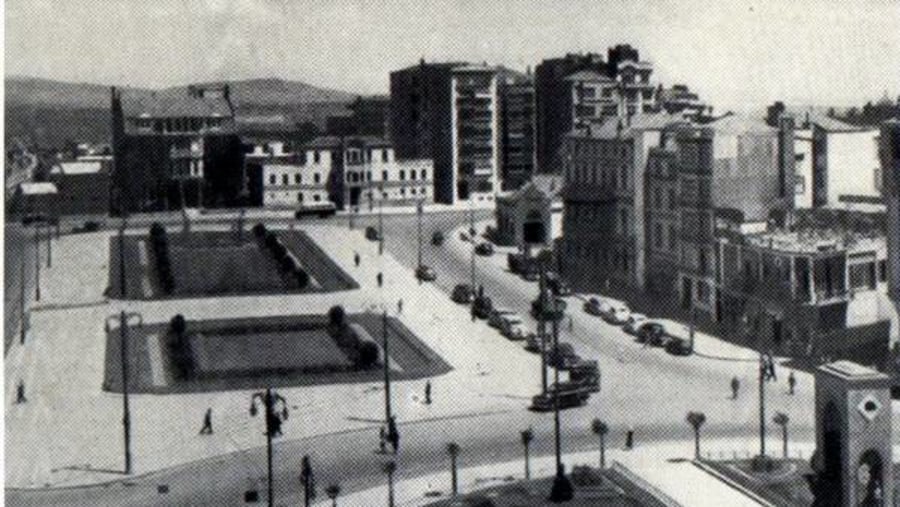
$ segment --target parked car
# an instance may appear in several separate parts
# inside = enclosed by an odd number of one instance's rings
[[[480,296],[476,296],[473,301],[473,308],[472,310],[475,316],[480,319],[488,319],[493,309],[492,300],[487,296],[482,295]]]
[[[555,296],[565,297],[571,294],[571,288],[566,281],[561,278],[556,272],[548,272],[546,276],[546,281],[547,285]]]
[[[424,281],[432,281],[436,280],[437,276],[435,271],[431,267],[424,265],[420,265],[416,270],[416,276],[419,280]]]
[[[513,273],[521,273],[525,264],[525,255],[520,253],[507,253],[507,262],[509,271]]]
[[[475,249],[475,253],[482,256],[489,256],[493,255],[494,251],[493,245],[491,243],[483,242],[478,244]]]
[[[475,294],[471,286],[467,284],[457,284],[453,289],[451,293],[451,300],[460,304],[468,304],[473,301]]]
[[[440,246],[443,244],[444,240],[444,234],[440,231],[434,231],[432,235],[432,240],[431,238],[432,245],[436,246]]]
[[[379,233],[377,229],[373,226],[368,226],[365,230],[365,236],[367,240],[374,241],[379,241],[381,238]]]
[[[502,317],[508,315],[514,315],[516,311],[506,308],[498,307],[491,310],[488,319],[488,323],[491,327],[500,328],[502,324]]]
[[[661,323],[653,321],[647,321],[640,326],[638,332],[638,341],[653,346],[665,346],[667,338],[665,327]]]
[[[526,343],[524,347],[526,351],[538,353],[541,351],[541,341],[539,337],[536,333],[532,332],[527,332],[525,339]]]
[[[629,334],[636,335],[641,324],[648,319],[646,315],[638,313],[631,313],[627,321],[623,326],[623,330]]]
[[[609,302],[603,299],[596,297],[590,297],[584,304],[584,311],[589,314],[597,316],[601,316],[605,314],[608,310],[610,306]]]
[[[521,272],[520,273],[523,279],[527,281],[538,281],[540,277],[540,268],[536,263],[532,262],[526,262]]]
[[[692,354],[693,352],[689,341],[681,338],[669,337],[665,345],[665,350],[670,354],[680,356],[687,356]]]
[[[322,203],[318,204],[304,205],[295,212],[295,218],[299,220],[311,216],[315,216],[321,218],[327,218],[335,215],[337,210],[335,205],[332,203]]]
[[[610,302],[606,310],[602,313],[601,317],[608,322],[615,325],[621,325],[626,323],[631,314],[630,309],[624,303],[618,302]]]
[[[498,327],[501,333],[509,339],[524,339],[525,335],[524,323],[519,315],[515,314],[506,314],[499,316],[500,324]]]
[[[526,340],[529,333],[528,329],[525,327],[524,323],[521,322],[510,325],[506,331],[502,334],[511,340],[518,341]]]
[[[587,390],[580,388],[573,390],[548,391],[548,393],[542,393],[533,397],[532,402],[531,409],[535,411],[547,411],[554,410],[557,403],[560,409],[576,407],[583,405],[590,398],[590,394]]]
[[[576,363],[572,365],[568,368],[569,374],[569,381],[577,385],[588,388],[592,392],[600,392],[600,380],[601,376],[598,362],[594,360],[579,359]]]
[[[464,232],[460,232],[460,240],[463,241],[469,241],[469,236],[466,232],[462,231]]]

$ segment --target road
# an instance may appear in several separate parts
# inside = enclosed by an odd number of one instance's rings
[[[26,229],[18,223],[10,223],[5,226],[4,253],[4,309],[5,313],[4,324],[4,355],[9,349],[11,343],[20,337],[21,308],[23,275],[22,269],[24,264],[25,304],[29,305],[33,302],[34,294],[34,251],[31,231]]]
[[[671,356],[657,349],[640,349],[624,332],[580,311],[575,299],[571,300],[573,331],[563,330],[563,339],[572,343],[582,356],[599,360],[603,374],[603,392],[593,396],[587,406],[563,412],[566,452],[596,448],[596,437],[589,431],[590,419],[600,416],[611,425],[610,445],[620,446],[623,430],[634,427],[638,446],[653,441],[685,440],[686,454],[690,452],[690,429],[683,419],[688,410],[703,410],[709,418],[703,433],[712,438],[752,436],[757,429],[757,409],[752,382],[755,364]],[[94,487],[39,491],[6,490],[9,505],[231,505],[239,503],[245,490],[255,488],[264,493],[265,449],[254,449]],[[402,452],[398,459],[398,480],[443,470],[448,466],[443,446],[451,440],[461,444],[461,467],[520,458],[519,430],[531,426],[536,433],[533,455],[552,453],[552,415],[525,411],[526,399],[521,410],[401,425]],[[369,429],[281,442],[276,448],[276,494],[279,505],[297,505],[300,501],[298,475],[300,460],[305,453],[311,455],[321,490],[328,482],[339,480],[344,492],[360,490],[383,482],[380,465],[385,458],[373,452],[377,439],[377,424]],[[455,283],[469,281],[469,258],[458,237],[447,234],[445,246],[435,248],[429,244],[432,230],[450,231],[466,222],[469,214],[456,212],[425,216],[423,260],[438,272],[437,285],[448,292]],[[504,271],[500,258],[477,258],[477,277],[497,304],[516,309],[524,316],[537,291],[534,283],[526,282]],[[812,383],[802,375],[798,396],[788,397],[783,386],[768,386],[771,408],[790,413],[793,438],[812,439]],[[412,214],[384,218],[385,248],[403,264],[412,268],[417,264],[417,220]],[[745,380],[745,391],[737,401],[727,400],[729,380],[736,374]],[[376,225],[377,217],[358,217],[355,226]],[[168,493],[158,494],[157,485],[168,485]],[[628,359],[617,361],[624,349]],[[434,396],[443,396],[438,387]],[[774,426],[770,436],[777,438]]]

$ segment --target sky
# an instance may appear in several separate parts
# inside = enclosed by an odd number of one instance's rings
[[[849,106],[900,94],[900,1],[894,0],[405,0],[377,1],[345,0],[5,0],[5,74],[107,84],[160,87],[210,80],[280,77],[361,94],[388,93],[390,72],[420,61],[461,60],[499,64],[522,70],[568,52],[605,52],[609,46],[626,42],[640,49],[642,58],[655,64],[655,78],[665,84],[686,83],[716,108],[746,109],[782,100],[792,104]]]

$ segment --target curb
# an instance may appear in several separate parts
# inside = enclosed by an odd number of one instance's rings
[[[763,506],[768,507],[776,507],[775,505],[757,494],[710,467],[701,461],[697,460],[691,460],[692,464],[713,477]]]

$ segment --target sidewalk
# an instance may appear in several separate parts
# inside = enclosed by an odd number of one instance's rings
[[[693,440],[656,443],[637,447],[631,451],[608,447],[606,453],[607,465],[619,463],[666,495],[685,506],[760,506],[758,502],[692,464]],[[450,475],[448,463],[448,471],[402,480],[403,471],[398,469],[399,480],[395,482],[396,506],[419,507],[449,497]],[[465,467],[465,448],[459,456],[459,491],[463,494],[523,479],[524,460],[520,460],[475,467]],[[750,456],[757,452],[758,441],[751,438],[737,440],[721,440],[701,441],[705,459],[716,459]],[[341,507],[367,507],[377,504],[387,498],[387,485],[343,495],[338,499]],[[531,458],[531,478],[551,477],[555,472],[555,459],[552,455]],[[568,472],[578,465],[598,466],[599,451],[564,454],[563,460]],[[791,456],[807,459],[814,449],[814,443],[791,443]],[[321,492],[316,507],[329,507],[330,503]],[[780,440],[773,438],[766,442],[780,450]],[[320,491],[328,484],[320,484]]]

